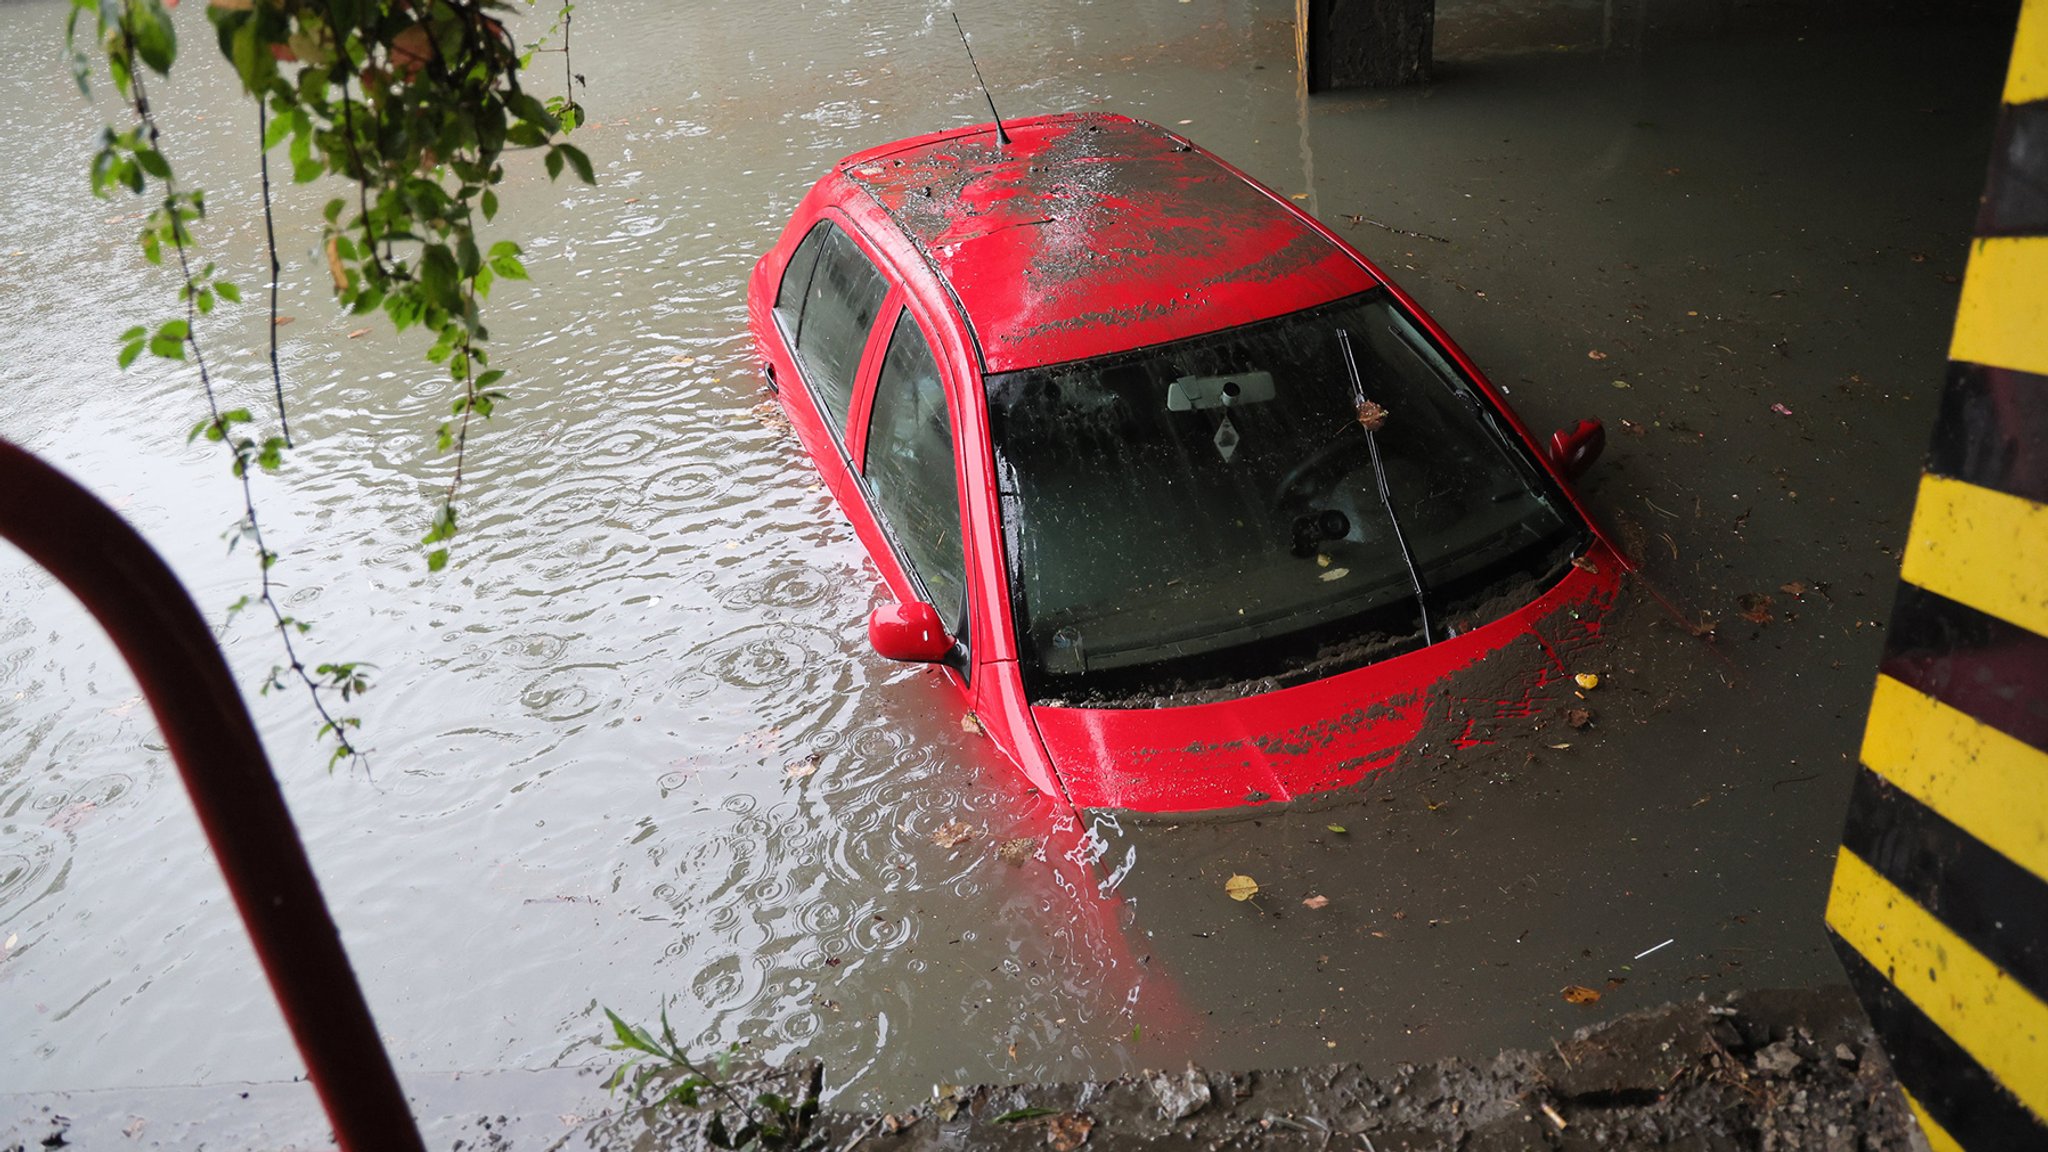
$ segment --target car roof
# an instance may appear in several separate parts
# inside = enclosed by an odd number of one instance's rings
[[[990,373],[1105,355],[1270,318],[1376,286],[1378,282],[1363,264],[1300,213],[1232,167],[1159,126],[1111,114],[1062,114],[1005,123],[1009,143],[1000,143],[993,124],[921,137],[858,153],[840,164],[841,175],[866,193],[918,250],[964,311]]]

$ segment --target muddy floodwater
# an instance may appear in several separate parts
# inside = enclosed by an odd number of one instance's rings
[[[1118,110],[1178,128],[1329,221],[1420,298],[1540,430],[1601,417],[1608,453],[1584,483],[1592,505],[1646,565],[1582,700],[1563,692],[1416,748],[1358,794],[1229,820],[1074,823],[999,760],[933,674],[876,658],[864,640],[876,577],[766,397],[744,333],[744,279],[811,180],[853,148],[987,117],[943,3],[615,1],[578,9],[573,45],[597,187],[553,185],[517,158],[499,226],[527,243],[531,285],[501,284],[487,315],[511,399],[472,446],[454,563],[430,577],[416,543],[448,466],[430,448],[450,396],[414,336],[336,314],[317,249],[321,189],[281,193],[283,364],[302,447],[257,489],[288,611],[313,623],[312,655],[376,665],[360,715],[369,768],[328,772],[303,698],[255,692],[279,654],[251,616],[220,629],[401,1075],[603,1068],[601,1006],[649,1020],[661,1005],[696,1044],[820,1056],[842,1105],[892,1106],[944,1082],[1107,1076],[1143,1067],[1419,1060],[1541,1044],[1552,1032],[1695,993],[1840,981],[1819,919],[1984,168],[2011,17],[1996,6],[1928,23],[1832,5],[1441,2],[1437,81],[1408,91],[1299,97],[1286,0],[961,4],[1003,113]],[[154,725],[120,659],[71,599],[11,549],[0,558],[0,1093],[109,1092],[288,1081],[301,1071]],[[87,194],[89,143],[112,104],[80,101],[60,56],[64,3],[0,2],[0,434],[55,460],[140,527],[216,621],[255,583],[248,554],[222,541],[240,506],[221,454],[183,436],[203,412],[194,377],[156,362],[115,370],[116,334],[173,313],[172,283],[133,247],[139,203]],[[261,283],[254,119],[216,59],[198,3],[177,9],[189,69],[157,92],[171,158],[211,193],[200,245],[246,288]],[[262,415],[268,393],[259,309],[245,307],[201,329],[229,395]],[[1004,862],[997,844],[1038,837],[1044,858]],[[1256,902],[1224,896],[1232,873],[1258,880]],[[933,834],[956,821],[980,834],[948,849]]]

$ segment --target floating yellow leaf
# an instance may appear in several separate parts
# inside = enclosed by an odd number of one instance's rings
[[[1240,902],[1250,900],[1259,893],[1259,884],[1249,876],[1234,873],[1225,883],[1224,890],[1229,897]]]
[[[1327,829],[1331,832],[1339,834],[1345,834],[1349,830],[1343,825],[1334,823],[1326,825]]]
[[[330,235],[325,246],[325,254],[334,288],[337,293],[344,291],[347,286],[346,266],[339,252],[339,235]]]
[[[1574,677],[1575,683],[1583,690],[1592,690],[1598,687],[1600,683],[1600,677],[1594,673],[1578,673]]]
[[[817,772],[819,764],[816,759],[812,758],[788,766],[785,771],[788,778],[794,780],[801,780],[809,777]]]
[[[1581,1005],[1595,1003],[1601,999],[1601,993],[1591,988],[1575,985],[1563,988],[1561,995],[1568,1002]]]

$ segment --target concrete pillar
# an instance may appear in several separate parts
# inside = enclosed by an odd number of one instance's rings
[[[1296,0],[1296,38],[1298,61],[1309,92],[1364,87],[1389,87],[1429,80],[1435,0]]]

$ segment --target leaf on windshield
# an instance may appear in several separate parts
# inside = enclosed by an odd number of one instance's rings
[[[1225,883],[1224,890],[1231,899],[1242,902],[1252,899],[1260,890],[1258,883],[1250,877],[1242,874],[1234,874]]]

